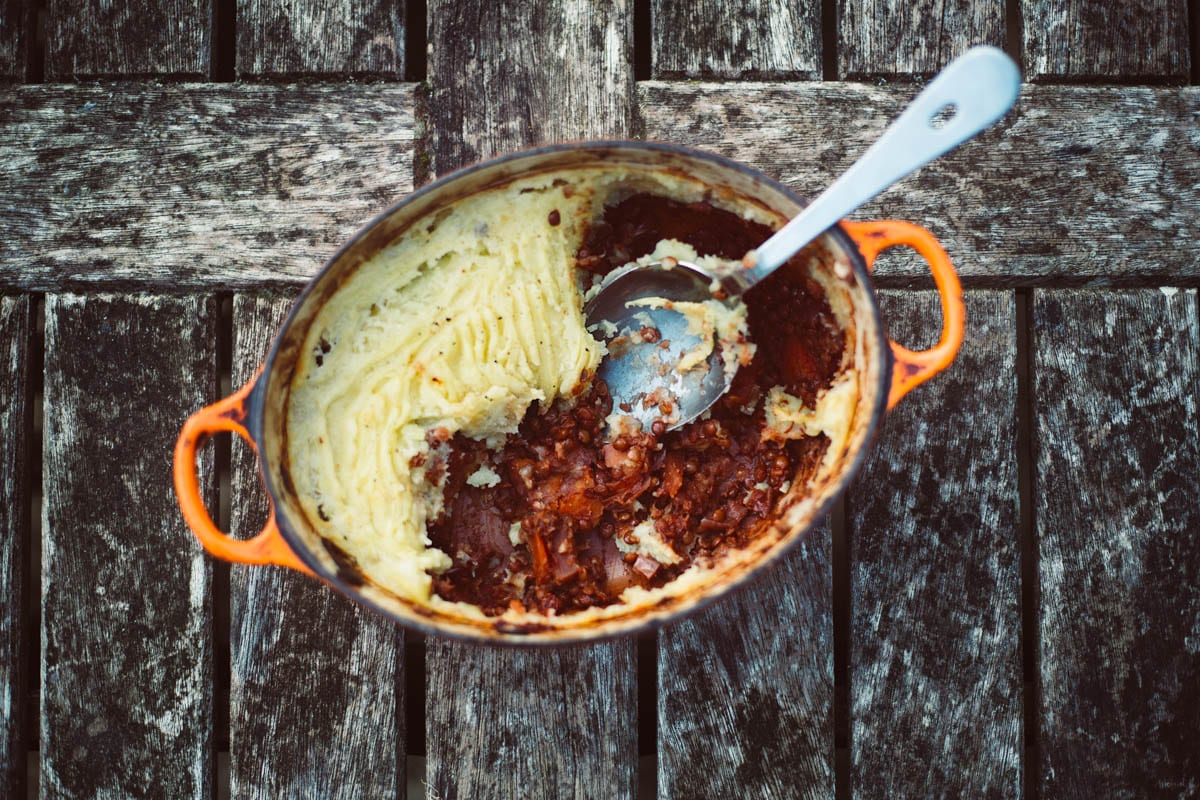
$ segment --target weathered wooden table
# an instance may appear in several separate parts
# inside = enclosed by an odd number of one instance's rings
[[[1199,436],[1200,94],[1199,8],[1182,0],[752,1],[173,0],[2,0],[0,10],[0,180],[0,794],[74,798],[397,797],[413,786],[428,798],[875,797],[1200,797],[1200,440]],[[917,90],[914,84],[974,42],[998,43],[1021,61],[1027,83],[1018,106],[998,127],[886,194],[859,216],[909,218],[932,229],[954,257],[968,287],[968,342],[952,371],[913,393],[889,419],[869,463],[833,517],[765,581],[652,637],[553,651],[488,650],[404,633],[296,574],[212,563],[183,527],[171,490],[170,451],[183,417],[248,379],[296,291],[346,235],[416,185],[471,161],[543,141],[639,136],[696,145],[742,159],[811,194],[849,163]],[[893,338],[926,345],[939,319],[922,263],[893,254],[877,270]],[[202,467],[210,501],[233,531],[256,531],[263,504],[246,447],[210,445]]]

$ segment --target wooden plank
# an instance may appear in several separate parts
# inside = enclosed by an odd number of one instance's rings
[[[667,627],[659,635],[658,797],[665,798],[717,797],[802,798],[834,798],[833,673],[831,532],[824,520],[779,564],[746,589],[679,624]]]
[[[632,640],[575,648],[530,651],[487,649],[436,638],[428,640],[426,658],[427,702],[426,706],[427,796],[444,798],[591,797],[632,798],[634,791],[637,754],[635,714],[635,654]],[[631,134],[632,62],[632,4],[628,2],[585,4],[548,0],[539,3],[501,2],[480,4],[447,0],[433,0],[428,6],[430,60],[428,118],[432,172],[445,173],[477,159],[544,142],[606,136],[627,137]]]
[[[282,86],[141,87],[119,91],[89,87],[29,87],[9,91],[0,107],[0,222],[8,234],[0,244],[0,289],[45,291],[70,287],[253,287],[302,283],[365,220],[412,187],[413,129],[411,86]],[[1016,110],[998,127],[895,187],[856,215],[908,217],[928,226],[955,256],[966,279],[1008,285],[1174,282],[1200,274],[1200,156],[1200,89],[1027,86]],[[774,174],[805,195],[817,193],[866,148],[913,92],[912,87],[819,83],[721,85],[648,83],[638,86],[647,137],[713,149]],[[883,283],[910,285],[927,272],[919,260],[881,260],[879,276]],[[600,123],[589,117],[586,135],[601,136]],[[1138,136],[1113,136],[1113,130],[1138,130]],[[519,147],[515,138],[499,149]]]
[[[216,302],[204,296],[49,295],[46,302],[46,337],[42,608],[41,791],[44,797],[132,797],[209,798],[211,791],[212,709],[211,566],[180,517],[172,486],[172,445],[187,414],[216,397]],[[200,462],[200,478],[212,508],[217,497],[211,447]]]
[[[26,79],[28,58],[27,51],[33,4],[24,0],[0,0],[0,82],[9,81],[22,81]]]
[[[429,102],[432,169],[438,175],[488,157],[537,144],[603,137],[628,138],[631,132],[632,74],[632,0],[618,0],[612,3],[574,3],[563,0],[545,0],[535,3],[506,0],[481,4],[454,0],[429,0],[427,14],[429,25]]]
[[[1101,3],[1084,0],[1021,0],[1025,73],[1029,80],[1093,79],[1097,80],[1120,79],[1134,81],[1187,83],[1190,66],[1188,47],[1188,12],[1185,0],[1123,0]]]
[[[0,245],[0,287],[54,290],[69,287],[151,288],[214,287],[231,289],[307,281],[348,236],[412,188],[414,122],[411,86],[254,86],[250,85],[150,86],[144,85],[109,87],[25,87],[7,92],[0,107],[0,223],[7,233]]]
[[[404,70],[405,0],[341,0],[337,3],[282,0],[237,0],[237,69],[241,76],[295,76],[326,75],[395,78]]]
[[[913,392],[888,415],[883,431],[849,498],[851,585],[851,782],[856,797],[1021,797],[1022,744],[1021,588],[1017,496],[1015,297],[1009,292],[981,291],[967,293],[967,336],[957,360],[946,372]],[[940,328],[940,309],[935,292],[894,292],[881,296],[881,311],[892,337],[911,347],[931,347]]]
[[[46,0],[46,76],[53,81],[100,77],[167,76],[198,79],[206,77],[210,72],[213,0],[122,0],[100,3],[83,0]]]
[[[932,75],[973,45],[990,43],[1003,48],[1006,40],[1006,13],[1004,0],[980,0],[976,2],[961,0],[921,0],[914,2],[899,0],[844,0],[838,3],[837,27],[838,35],[838,77],[857,79]]]
[[[28,473],[30,416],[33,412],[30,394],[31,380],[31,346],[35,324],[32,311],[35,305],[28,296],[0,298],[0,797],[24,797],[26,776],[25,703],[26,676],[24,668],[30,643],[23,641],[23,608],[25,604],[27,555],[26,545],[30,523],[30,503]]]
[[[1060,798],[1130,797],[1149,798],[1194,796],[1200,788],[1200,697],[1194,689],[1200,684],[1200,514],[1194,498],[1200,471],[1197,394],[1200,377],[1196,291],[1150,290],[1122,293],[1107,291],[1038,291],[1033,299],[1035,485],[1040,594],[1040,796]]]
[[[927,226],[942,241],[966,279],[1004,285],[1175,282],[1200,276],[1200,121],[1200,89],[1103,88],[1026,86],[1016,108],[996,127],[888,191],[853,216],[860,218],[908,218]],[[915,92],[914,87],[819,83],[737,85],[644,83],[637,88],[647,138],[703,147],[759,167],[808,197],[816,195],[868,147]],[[888,257],[879,262],[877,277],[886,285],[914,285],[925,279],[928,270],[920,260]]]
[[[654,78],[682,78],[780,80],[818,79],[822,69],[821,8],[820,0],[737,0],[733,2],[718,0],[697,0],[690,2],[675,0],[654,0],[651,4],[651,70]]]
[[[545,650],[500,650],[456,644],[444,639],[428,639],[426,662],[428,696],[426,723],[428,760],[427,797],[483,799],[492,798],[632,798],[637,758],[634,713],[635,678],[634,649],[629,642]]]
[[[382,798],[403,795],[405,741],[403,722],[401,635],[393,623],[360,607],[318,582],[287,569],[235,566],[230,567],[231,601],[231,798]],[[234,339],[233,384],[239,386],[251,379],[292,302],[292,296],[238,295],[233,300]],[[231,530],[241,539],[259,532],[266,518],[266,504],[254,453],[246,446],[234,446],[232,464]]]

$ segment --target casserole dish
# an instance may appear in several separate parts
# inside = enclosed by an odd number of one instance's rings
[[[826,512],[860,466],[886,409],[951,362],[962,341],[964,317],[960,286],[947,254],[927,231],[903,222],[842,222],[805,250],[811,272],[837,314],[846,345],[838,379],[847,390],[840,426],[815,469],[786,482],[751,539],[653,589],[628,591],[619,602],[565,613],[532,613],[517,604],[511,612],[484,613],[465,602],[443,602],[417,586],[428,571],[421,560],[437,549],[416,547],[411,565],[401,559],[399,577],[371,564],[368,550],[358,550],[330,534],[329,516],[305,469],[312,447],[301,442],[296,419],[311,393],[306,384],[332,348],[322,332],[339,321],[366,273],[393,271],[379,267],[381,254],[403,252],[403,243],[426,239],[476,197],[509,197],[579,184],[626,187],[596,200],[598,209],[630,193],[629,185],[663,192],[689,203],[708,203],[771,228],[780,226],[801,208],[803,201],[785,187],[754,170],[718,156],[673,145],[632,142],[595,142],[546,147],[507,156],[462,170],[417,191],[380,215],[341,248],[301,294],[256,377],[233,395],[197,412],[185,424],[175,448],[174,478],[184,518],[203,546],[214,556],[241,563],[284,566],[314,576],[353,599],[401,623],[430,633],[498,643],[561,643],[622,635],[663,623],[702,606],[765,569],[805,535]],[[203,504],[196,476],[196,451],[208,437],[222,430],[239,434],[254,447],[273,513],[263,531],[251,540],[236,541],[217,530]],[[899,244],[913,247],[928,261],[941,297],[944,325],[938,345],[918,354],[888,340],[871,287],[870,269],[879,251]],[[419,277],[436,287],[469,282],[448,266],[433,266]],[[405,469],[427,469],[428,448],[404,454]],[[402,384],[425,379],[409,366],[399,365],[388,380]],[[475,222],[455,234],[461,239],[488,235],[487,222]],[[365,465],[332,461],[326,472],[337,477]],[[554,337],[567,341],[573,326],[564,323]],[[555,208],[548,224],[567,226]],[[365,480],[374,480],[380,470],[372,465]],[[401,517],[420,505],[400,505]],[[424,534],[424,510],[416,528]],[[353,491],[342,505],[355,505]],[[370,302],[372,317],[382,310]],[[326,439],[313,433],[310,444]],[[385,289],[367,287],[381,297]]]

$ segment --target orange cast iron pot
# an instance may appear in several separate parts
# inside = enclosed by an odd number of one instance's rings
[[[395,620],[430,633],[494,643],[559,643],[624,635],[678,618],[699,608],[762,571],[803,538],[808,529],[826,513],[862,463],[883,414],[912,389],[950,365],[962,342],[965,317],[960,284],[947,254],[928,231],[906,222],[843,222],[822,236],[828,252],[849,262],[854,323],[861,331],[860,398],[850,441],[828,485],[812,486],[775,525],[779,530],[752,562],[689,594],[673,597],[627,615],[576,628],[515,627],[440,616],[413,602],[388,599],[364,586],[364,579],[326,553],[298,510],[284,456],[286,405],[290,379],[310,322],[324,302],[359,264],[400,235],[411,223],[464,196],[528,174],[592,167],[615,167],[680,173],[779,213],[781,221],[796,214],[804,202],[786,187],[742,164],[708,153],[674,145],[637,142],[594,142],[546,147],[503,157],[456,172],[410,195],[369,223],[335,254],[303,292],[282,327],[259,374],[234,394],[197,412],[187,420],[175,446],[174,481],[183,516],[200,543],[215,557],[245,564],[284,566],[320,578],[337,590]],[[224,431],[237,433],[255,449],[272,511],[264,530],[250,540],[235,540],[218,530],[205,507],[197,480],[196,451],[211,435]],[[939,343],[931,349],[917,353],[887,339],[868,275],[879,252],[898,245],[911,246],[927,261],[940,294],[943,322]]]

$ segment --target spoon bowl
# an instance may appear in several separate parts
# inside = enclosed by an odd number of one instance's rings
[[[614,401],[613,414],[634,417],[646,431],[654,430],[655,422],[672,429],[696,419],[726,391],[736,366],[727,370],[720,346],[712,348],[702,362],[682,371],[679,367],[689,354],[712,345],[694,330],[691,317],[674,308],[675,303],[716,303],[713,289],[721,283],[700,267],[682,260],[629,265],[610,273],[583,309],[590,330],[605,339],[609,349],[598,370],[598,377],[604,380]],[[653,301],[670,297],[671,307],[657,305]]]

